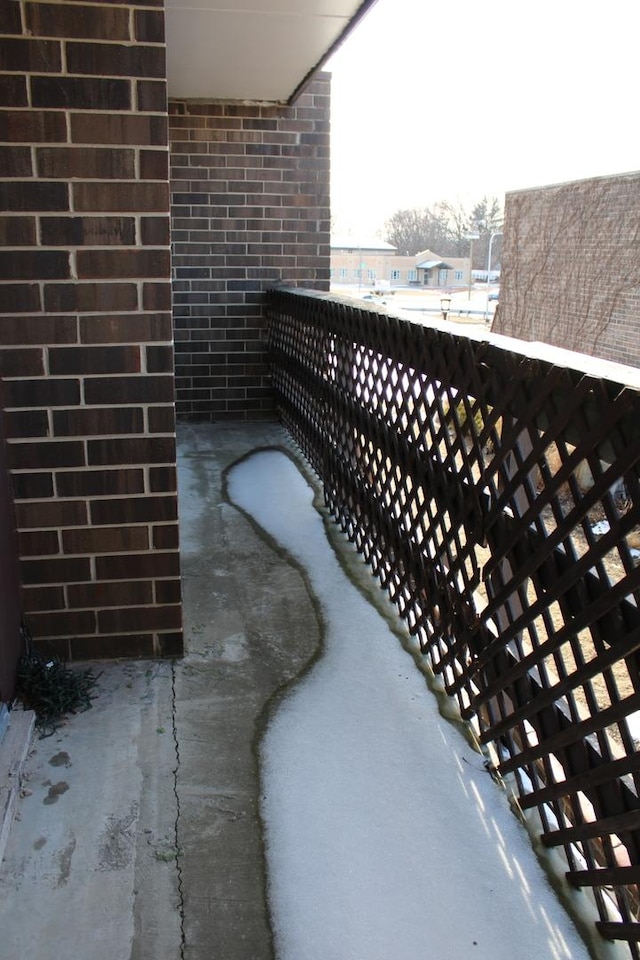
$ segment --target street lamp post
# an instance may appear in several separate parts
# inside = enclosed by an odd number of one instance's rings
[[[474,241],[479,239],[479,233],[472,232],[466,235],[465,239],[467,239],[470,243],[469,263],[470,261],[469,272],[468,297],[469,301],[471,299],[472,283],[473,261],[473,245]]]
[[[488,248],[487,271],[487,280],[485,313],[484,316],[485,324],[488,320],[489,310],[489,288],[492,252],[492,245],[495,237],[504,235],[501,231],[491,233]]]

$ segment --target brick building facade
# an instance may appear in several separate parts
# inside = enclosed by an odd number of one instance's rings
[[[469,286],[471,274],[469,258],[444,258],[430,250],[424,250],[413,256],[400,255],[392,245],[384,243],[375,246],[371,241],[367,244],[337,238],[331,241],[331,282],[333,286],[348,285],[369,285],[383,283],[393,287],[414,285],[453,289]]]
[[[493,331],[522,339],[539,341],[618,362],[640,366],[640,242],[637,235],[640,218],[640,173],[631,173],[509,193],[506,198],[499,310],[493,325]]]
[[[23,606],[26,623],[43,647],[66,658],[129,655],[173,655],[182,651],[177,512],[168,168],[168,134],[163,11],[153,1],[100,6],[62,3],[23,3],[5,0],[2,5],[0,139],[2,180],[0,184],[0,373],[4,382],[5,419],[20,552]]]
[[[275,418],[266,348],[266,327],[261,304],[266,287],[282,283],[327,290],[329,286],[329,123],[330,75],[319,74],[292,106],[183,101],[170,101],[171,180],[177,409],[179,418],[253,420]]]

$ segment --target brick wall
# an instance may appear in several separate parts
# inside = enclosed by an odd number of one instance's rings
[[[528,340],[537,340],[618,362],[640,366],[640,249],[638,239],[638,225],[640,221],[640,173],[586,180],[507,194],[506,202],[499,311],[493,326],[493,331]]]
[[[177,402],[178,416],[193,419],[269,420],[275,416],[271,392],[262,301],[265,288],[280,283],[328,290],[330,261],[329,158],[329,121],[330,75],[320,74],[292,107],[194,101],[170,102],[172,221]]]
[[[26,623],[42,647],[69,658],[179,654],[182,649],[175,457],[175,426],[169,233],[168,140],[162,0],[114,0],[100,4],[3,0],[0,21],[0,254],[0,375],[4,380],[8,453],[15,500]]]
[[[21,606],[13,500],[9,480],[4,431],[3,416],[0,412],[0,713],[4,704],[11,703],[15,695],[15,684],[22,643],[21,630],[22,611]]]

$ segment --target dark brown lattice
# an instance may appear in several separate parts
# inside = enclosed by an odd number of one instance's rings
[[[640,710],[640,393],[621,383],[524,355],[484,338],[465,337],[438,325],[427,327],[315,293],[278,289],[268,301],[274,384],[283,419],[323,482],[328,508],[390,595],[424,653],[482,742],[493,745],[501,774],[514,777],[522,809],[538,809],[544,845],[564,848],[569,883],[594,890],[603,936],[627,941],[632,958],[640,958],[640,755],[637,750]]]

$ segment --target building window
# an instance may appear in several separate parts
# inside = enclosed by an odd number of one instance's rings
[[[360,269],[354,269],[353,274],[354,278],[357,279],[361,279],[362,277],[362,270]]]
[[[401,277],[401,271],[398,269],[395,269],[391,270],[391,280],[394,281],[400,281]]]
[[[454,275],[455,281],[459,281],[463,280],[463,271],[459,270],[456,270]]]
[[[339,278],[342,280],[346,280],[348,277],[348,269],[345,267],[341,267],[339,271]]]
[[[408,278],[409,282],[413,282],[417,281],[417,270],[415,269],[409,269],[408,272]]]
[[[375,272],[374,270],[368,268],[367,273],[367,279],[370,281],[374,281],[376,277]]]

